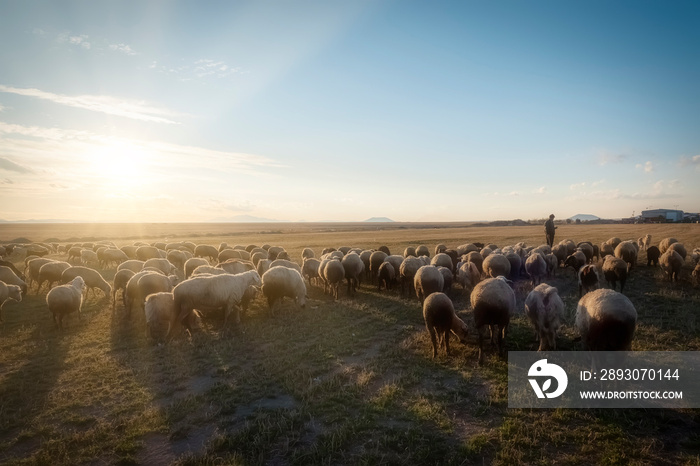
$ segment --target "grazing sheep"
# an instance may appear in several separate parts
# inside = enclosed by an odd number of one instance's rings
[[[184,268],[185,262],[193,256],[188,252],[183,251],[181,250],[173,249],[167,252],[166,259],[172,264],[184,275]]]
[[[370,274],[372,281],[377,277],[379,268],[380,266],[385,260],[389,255],[382,251],[375,251],[371,253],[369,260],[370,262]]]
[[[628,273],[627,264],[624,260],[611,256],[606,256],[602,268],[604,277],[614,291],[616,288],[616,284],[619,280],[621,288],[619,292],[623,292]]]
[[[384,262],[390,262],[396,272],[399,270],[402,263],[405,258],[403,256],[397,255],[388,255],[384,260]]]
[[[283,247],[279,246],[273,246],[267,249],[267,251],[269,256],[269,259],[273,261],[279,258],[283,258],[279,255],[286,251]]]
[[[437,244],[435,248],[435,255],[437,255],[441,253],[443,253],[447,250],[447,246],[443,244]]]
[[[587,294],[579,300],[576,313],[575,324],[580,334],[584,350],[595,351],[627,351],[631,349],[631,344],[634,334],[637,318],[637,313],[632,303],[625,295],[609,289],[599,289]]]
[[[451,290],[452,284],[454,280],[454,275],[450,269],[446,267],[441,266],[437,266],[439,272],[442,274],[444,283],[442,292],[447,293]]]
[[[533,288],[539,284],[547,274],[548,269],[547,264],[542,254],[538,253],[532,253],[526,260],[525,266],[526,272],[530,277],[532,281]]]
[[[606,243],[604,244],[609,244],[613,249],[613,250],[623,241],[618,237],[613,237],[604,242]]]
[[[187,326],[187,321],[191,316],[195,309],[203,311],[215,310],[224,308],[224,328],[227,323],[230,315],[235,312],[235,324],[240,324],[240,306],[250,286],[261,286],[261,279],[256,271],[250,271],[236,275],[227,274],[217,275],[203,275],[185,280],[173,288],[175,308],[178,315],[176,323]],[[172,337],[173,332],[171,328],[168,338]]]
[[[649,246],[646,251],[647,255],[647,266],[658,265],[659,265],[659,259],[661,255],[661,253],[658,247],[654,246]]]
[[[26,283],[19,276],[14,273],[12,269],[6,266],[0,266],[0,281],[2,281],[8,285],[18,285],[25,296],[27,293],[28,287]]]
[[[520,272],[522,264],[522,258],[518,254],[514,252],[508,251],[503,254],[510,263],[511,266],[510,269],[511,270],[510,277],[513,281],[520,277]]]
[[[471,252],[478,252],[481,248],[476,245],[472,243],[466,243],[468,244],[464,244],[457,247],[457,251],[460,256],[467,254]]]
[[[667,251],[669,250],[673,250],[677,252],[681,257],[684,262],[687,256],[687,252],[685,247],[682,243],[678,242],[669,245],[669,247]]]
[[[206,259],[193,257],[189,259],[185,262],[185,279],[190,278],[194,270],[198,267],[204,265],[209,266],[210,264]]]
[[[373,278],[371,274],[370,265],[370,260],[371,254],[375,251],[371,250],[364,250],[360,253],[360,257],[363,262],[365,269],[365,276],[367,280],[371,283],[373,283]]]
[[[257,251],[251,255],[251,260],[256,267],[257,267],[258,263],[262,260],[268,259],[268,255],[266,251]]]
[[[484,327],[488,326],[491,331],[491,340],[497,337],[499,352],[503,356],[505,349],[505,340],[510,319],[510,315],[515,312],[516,299],[515,294],[505,278],[501,276],[497,278],[489,278],[476,285],[470,296],[470,302],[473,310],[476,328],[479,335],[479,364],[483,364],[483,339]]]
[[[230,259],[225,262],[219,263],[216,267],[221,269],[231,274],[237,274],[245,272],[251,270],[256,270],[255,266],[252,262],[244,260],[234,259]],[[293,264],[296,265],[298,268],[298,264]],[[297,270],[301,270],[300,268]]]
[[[208,257],[212,262],[218,260],[219,252],[217,248],[211,245],[204,244],[200,244],[195,247],[194,254],[195,257]]]
[[[330,292],[336,301],[339,297],[339,285],[345,277],[345,269],[339,260],[332,259],[327,262],[322,262],[321,271],[324,282],[324,293]]]
[[[25,276],[26,274],[26,283],[30,289],[33,283],[37,283],[37,294],[40,288],[39,281],[39,272],[41,267],[46,264],[54,261],[53,259],[45,258],[34,258],[26,261]]]
[[[662,254],[664,254],[667,250],[671,244],[678,242],[678,240],[674,238],[670,237],[669,237],[662,239],[658,246],[661,253]]]
[[[582,242],[577,245],[577,249],[581,250],[584,254],[586,258],[586,263],[591,263],[594,256],[594,249],[592,244],[587,242]]]
[[[495,278],[499,276],[509,277],[510,273],[510,261],[504,256],[500,254],[492,254],[485,258],[482,265],[487,277]]]
[[[614,250],[615,248],[610,244],[606,243],[602,243],[600,247],[600,255],[603,260],[606,256],[611,255],[609,256],[614,256]]]
[[[554,277],[559,266],[559,260],[557,256],[551,253],[544,256],[547,267],[547,277],[549,278]]]
[[[443,252],[439,252],[431,260],[431,265],[445,267],[451,270],[455,268],[451,257]]]
[[[396,281],[396,272],[394,266],[389,262],[385,262],[380,265],[378,273],[378,291],[382,290],[381,289],[382,285],[388,290],[392,289]]]
[[[599,279],[596,266],[592,264],[587,264],[589,265],[585,265],[579,269],[578,274],[579,296],[581,297],[585,294],[598,288]]]
[[[381,251],[388,255],[387,256],[391,255],[391,253],[388,247],[384,245],[383,245],[378,248],[378,251]]]
[[[178,280],[175,275],[167,276],[156,272],[136,273],[127,283],[125,290],[125,304],[126,316],[130,316],[132,310],[135,306],[139,308],[142,306],[147,296],[153,293],[162,292],[170,292]]]
[[[140,271],[144,268],[145,261],[143,261],[136,259],[130,259],[118,265],[116,270],[117,272],[121,270],[127,269],[133,271],[134,273],[138,273]]]
[[[316,257],[314,251],[310,248],[304,248],[301,255],[302,257],[302,259],[308,259]]]
[[[139,246],[136,251],[136,258],[143,261],[147,261],[148,259],[157,258],[161,258],[160,252],[157,247],[149,246]]]
[[[0,260],[0,266],[3,266],[8,268],[19,278],[25,282],[26,278],[23,273],[18,270],[14,265],[13,263],[8,261],[2,260]]]
[[[565,239],[561,241],[558,243],[566,248],[566,253],[567,257],[574,253],[576,249],[576,244],[573,240],[569,239]]]
[[[405,258],[411,256],[416,256],[416,251],[415,247],[409,246],[404,249],[403,256]]]
[[[580,251],[576,251],[568,256],[564,263],[566,268],[570,266],[574,269],[574,273],[577,277],[578,270],[586,264],[586,259],[584,253]]]
[[[168,275],[177,273],[177,268],[165,258],[153,258],[145,261],[143,267],[143,268],[152,267],[160,270],[163,274]]]
[[[84,285],[87,290],[86,297],[91,289],[95,298],[96,296],[95,288],[100,289],[104,294],[106,300],[110,298],[112,289],[108,282],[106,281],[98,271],[84,266],[71,266],[63,271],[61,278],[61,282],[64,284],[71,282],[75,277],[80,276],[84,281]]]
[[[270,259],[263,259],[258,262],[256,269],[259,275],[261,276],[269,269],[272,262]]]
[[[128,245],[118,248],[121,250],[126,254],[129,259],[137,259],[137,252],[138,246],[134,245]]]
[[[442,292],[444,287],[444,278],[436,266],[429,265],[419,267],[414,276],[414,287],[418,298],[421,304],[422,305],[426,297],[435,292]]]
[[[38,281],[37,294],[41,289],[44,282],[48,283],[47,289],[50,289],[54,283],[59,284],[61,281],[63,271],[71,266],[70,263],[63,261],[52,261],[42,265],[39,270],[37,283]]]
[[[557,288],[551,286],[543,282],[533,289],[528,295],[525,300],[525,313],[531,321],[535,329],[536,338],[540,341],[538,351],[556,350],[556,334],[560,326],[563,319],[564,304],[559,295]]]
[[[446,294],[440,292],[436,292],[427,297],[423,303],[423,314],[426,327],[431,339],[433,350],[433,359],[437,357],[439,338],[441,337],[445,347],[446,355],[449,356],[449,346],[450,332],[454,333],[462,343],[465,343],[468,335],[468,328],[465,322],[457,316],[452,302]]]
[[[283,267],[271,267],[262,277],[262,292],[267,299],[269,308],[272,310],[276,302],[286,297],[290,297],[303,308],[305,308],[307,296],[306,295],[307,291],[302,277],[300,273],[294,269]]]
[[[356,289],[361,283],[362,275],[364,271],[364,264],[357,253],[347,253],[340,262],[345,271],[345,279],[347,280],[348,288],[348,294],[351,295],[355,293]]]
[[[403,296],[407,287],[409,297],[414,291],[414,278],[416,273],[422,266],[426,265],[417,257],[410,256],[404,259],[404,260],[399,268],[399,277],[401,288],[401,295]]]
[[[128,269],[124,269],[119,271],[115,274],[113,282],[112,299],[112,306],[113,310],[116,309],[116,295],[118,291],[122,290],[122,299],[125,304],[127,298],[124,295],[128,281],[135,275],[134,271]]]
[[[467,262],[471,262],[475,264],[479,272],[479,273],[483,273],[483,265],[484,259],[482,255],[477,251],[471,251],[466,254],[466,258],[463,258],[463,261]]]
[[[296,263],[289,260],[276,258],[278,259],[273,259],[270,265],[270,268],[279,267],[283,267],[290,268],[295,270],[301,274],[301,267]]]
[[[619,243],[615,249],[615,256],[622,259],[629,264],[629,269],[632,269],[636,263],[637,259],[637,253],[636,243],[632,241],[624,241]]]
[[[319,274],[320,260],[312,257],[313,258],[305,258],[302,265],[302,276],[308,280],[310,285],[314,279],[318,280],[320,276]]]
[[[243,250],[231,249],[225,249],[220,252],[217,257],[218,264],[219,263],[225,262],[231,259],[237,259],[248,260],[250,259],[250,255],[247,251]]]
[[[98,254],[91,250],[83,249],[80,253],[80,263],[84,265],[89,265],[94,264],[92,265],[99,266],[99,260],[97,255]]]
[[[46,300],[49,310],[52,314],[54,322],[63,331],[62,321],[64,316],[77,311],[80,317],[80,312],[82,304],[82,297],[85,286],[85,282],[81,276],[76,276],[67,284],[57,286],[49,291],[46,297]]]
[[[462,262],[459,266],[457,274],[457,282],[462,286],[464,290],[470,293],[473,289],[479,282],[481,278],[481,275],[477,268],[475,263],[471,262]]]
[[[680,272],[684,261],[683,260],[679,253],[674,250],[669,248],[666,253],[662,254],[659,260],[660,267],[665,273],[670,281],[678,281],[680,277]]]
[[[146,338],[156,341],[162,340],[160,336],[168,335],[171,329],[176,325],[177,315],[174,304],[174,298],[172,292],[158,292],[147,296],[144,305],[144,310],[146,322]]]
[[[125,252],[120,249],[114,248],[106,248],[98,251],[98,259],[101,267],[106,268],[113,263],[116,268],[120,263],[130,260]]]
[[[482,248],[479,252],[485,260],[493,251],[492,249],[488,248],[484,247],[486,248]]]
[[[429,257],[430,255],[428,247],[424,245],[421,245],[416,248],[416,257],[425,256]]]
[[[18,302],[22,302],[22,293],[21,288],[17,285],[7,284],[0,280],[0,323],[3,322],[2,315],[2,309],[6,301],[11,300]]]

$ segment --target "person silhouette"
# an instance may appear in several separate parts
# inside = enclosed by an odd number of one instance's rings
[[[554,224],[554,218],[555,218],[554,214],[550,214],[549,218],[544,224],[547,244],[551,247],[554,241],[555,231],[558,228]]]

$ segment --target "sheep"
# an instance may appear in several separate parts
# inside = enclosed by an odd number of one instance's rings
[[[195,257],[208,257],[212,261],[216,261],[218,257],[219,253],[218,249],[211,245],[204,244],[200,244],[195,247],[194,254]]]
[[[194,270],[190,276],[191,277],[207,274],[205,275],[219,275],[224,274],[228,272],[221,268],[207,265],[203,265],[198,267]]]
[[[2,315],[2,309],[6,301],[11,300],[18,302],[22,302],[22,292],[20,286],[11,284],[7,284],[0,280],[0,323],[3,322]]]
[[[490,328],[492,340],[497,335],[499,353],[503,354],[505,350],[505,340],[510,319],[510,315],[515,312],[516,299],[513,291],[503,275],[497,278],[489,278],[477,284],[471,294],[470,299],[471,306],[473,310],[476,328],[479,335],[479,352],[478,361],[481,366],[483,362],[483,334],[485,325]]]
[[[559,266],[559,260],[557,256],[551,253],[544,256],[547,267],[547,278],[551,278],[556,275],[556,271]]]
[[[219,263],[225,262],[230,259],[235,259],[250,260],[250,255],[247,251],[243,250],[229,249],[225,249],[218,254],[217,259]]]
[[[606,256],[611,255],[609,256],[614,256],[614,247],[610,244],[606,243],[602,243],[600,247],[600,255],[603,260]]]
[[[231,314],[235,313],[234,317],[236,325],[240,323],[240,306],[250,286],[261,286],[261,279],[256,271],[249,271],[244,273],[236,275],[227,274],[193,277],[180,283],[173,288],[174,303],[177,314],[176,323],[187,326],[187,320],[195,309],[202,310],[208,310],[224,308],[224,328]],[[169,332],[168,337],[172,337],[174,325]]]
[[[441,266],[437,266],[438,270],[443,276],[443,288],[442,292],[447,293],[451,290],[452,284],[454,280],[454,275],[450,269],[446,267]]]
[[[123,291],[122,292],[122,299],[125,303],[126,299],[124,295],[128,281],[135,275],[135,272],[129,269],[124,269],[119,271],[115,274],[113,282],[112,299],[112,306],[113,310],[116,309],[116,295],[119,290]]]
[[[162,258],[161,254],[159,249],[153,246],[139,246],[136,251],[136,258],[143,261],[146,261],[150,259],[155,259]]]
[[[470,252],[477,252],[481,249],[478,246],[472,243],[466,243],[468,244],[464,244],[457,247],[457,251],[460,256],[467,254]]]
[[[563,319],[564,304],[558,293],[558,289],[545,283],[541,283],[530,292],[524,301],[525,313],[531,321],[535,329],[536,337],[539,341],[539,346],[538,351],[556,350],[556,335]]]
[[[39,272],[41,267],[46,264],[55,260],[47,258],[35,258],[25,262],[26,264],[25,272],[26,278],[26,283],[30,289],[33,283],[37,283],[37,294],[40,288],[39,281]]]
[[[681,257],[684,262],[687,256],[687,252],[685,247],[682,243],[678,242],[670,244],[668,249],[676,251]]]
[[[408,287],[408,295],[412,294],[414,290],[414,277],[419,268],[425,265],[418,257],[410,256],[404,259],[404,260],[399,268],[399,276],[401,287],[401,296]]]
[[[37,293],[41,290],[44,282],[48,282],[47,288],[51,289],[52,285],[61,281],[62,274],[65,269],[72,267],[70,263],[62,261],[52,261],[42,265],[39,270],[37,284],[38,282]]]
[[[273,246],[267,249],[267,251],[269,256],[269,259],[273,261],[279,258],[283,258],[279,256],[286,250],[283,247],[279,246]]]
[[[612,237],[604,242],[604,244],[608,244],[613,247],[612,248],[613,250],[623,241],[618,237]]]
[[[256,267],[257,273],[261,276],[269,269],[272,262],[270,259],[263,259],[258,262],[258,263]]]
[[[315,258],[315,254],[313,250],[312,249],[307,247],[302,250],[302,255],[301,253],[302,259],[306,259]]]
[[[630,351],[637,320],[637,313],[632,303],[625,295],[609,289],[598,289],[582,297],[578,302],[575,319],[575,325],[579,332],[584,350],[593,351]]]
[[[266,251],[257,251],[251,255],[251,260],[256,267],[261,260],[268,259],[268,255]]]
[[[289,260],[283,259],[278,259],[280,258],[271,261],[270,268],[279,267],[283,267],[290,268],[295,270],[301,274],[301,267],[296,263]]]
[[[436,266],[429,265],[419,267],[414,276],[414,286],[416,294],[422,306],[423,305],[425,298],[431,294],[437,292],[442,292],[444,287],[444,278]]]
[[[177,272],[177,268],[165,258],[152,258],[145,261],[142,268],[152,267],[157,269],[161,271],[166,275],[173,274]]]
[[[167,326],[167,331],[163,334],[168,335],[176,323],[177,315],[174,304],[174,298],[172,292],[159,292],[148,295],[145,300],[144,309],[146,324],[146,338],[156,341],[160,339],[158,337],[160,333],[157,329]]]
[[[365,272],[365,276],[371,284],[373,281],[372,273],[370,269],[370,260],[371,254],[375,251],[371,250],[364,250],[359,254],[364,266]]]
[[[378,251],[381,251],[388,255],[387,256],[391,255],[391,253],[388,247],[384,245],[383,245],[378,248]]]
[[[637,259],[637,252],[636,243],[632,241],[624,241],[619,243],[615,249],[615,256],[622,259],[629,264],[628,269],[631,270],[636,263]]]
[[[80,253],[80,263],[84,265],[91,265],[89,264],[99,265],[99,260],[97,255],[94,251],[83,249]]]
[[[126,254],[128,258],[133,260],[137,259],[137,252],[138,246],[132,245],[127,245],[119,248],[121,250]]]
[[[6,266],[0,266],[0,281],[2,281],[8,285],[15,285],[19,286],[23,294],[26,295],[28,290],[28,286],[19,276],[14,273],[12,269]]]
[[[445,267],[451,270],[455,268],[451,257],[443,252],[439,252],[431,260],[431,265]]]
[[[447,246],[443,244],[437,244],[435,248],[435,255],[437,255],[441,253],[443,253],[447,250]]]
[[[394,266],[389,262],[385,262],[380,265],[378,273],[378,291],[382,290],[381,289],[382,285],[388,290],[393,289],[396,279],[396,272]]]
[[[206,259],[193,257],[189,259],[185,262],[185,279],[189,278],[194,270],[198,267],[202,265],[210,265]]]
[[[67,284],[57,286],[49,291],[46,297],[47,306],[53,317],[54,321],[61,331],[63,327],[62,321],[64,316],[77,311],[80,318],[80,314],[82,303],[82,297],[86,284],[81,276],[76,276]]]
[[[599,279],[596,266],[592,264],[588,264],[581,267],[578,272],[579,297],[581,298],[583,295],[598,288]]]
[[[694,248],[692,252],[691,257],[693,264],[697,265],[698,264],[700,263],[700,248]]]
[[[495,278],[499,276],[503,276],[506,277],[510,275],[510,262],[506,257],[500,254],[492,254],[485,258],[482,265],[484,272],[488,277]]]
[[[183,251],[181,250],[173,249],[167,252],[166,259],[172,264],[184,275],[184,266],[187,260],[193,256],[188,252]]]
[[[616,288],[616,283],[620,281],[620,292],[623,292],[628,273],[627,264],[624,260],[611,256],[606,256],[602,267],[604,278],[612,288],[614,291]]]
[[[322,261],[322,275],[324,282],[324,292],[330,291],[336,301],[339,296],[339,284],[345,277],[345,269],[339,260],[332,259],[324,264]]]
[[[390,262],[393,267],[395,271],[398,271],[404,259],[404,257],[400,255],[388,255],[384,260],[384,262]]]
[[[463,261],[467,262],[473,262],[476,266],[479,272],[479,273],[483,273],[483,264],[484,258],[479,252],[475,251],[471,251],[466,253],[466,257],[463,257]]]
[[[674,238],[670,237],[669,237],[662,239],[658,246],[661,254],[664,254],[667,250],[671,244],[678,242],[678,240]]]
[[[345,276],[348,286],[348,294],[351,295],[355,293],[357,286],[361,285],[361,280],[364,269],[364,265],[358,254],[354,253],[347,253],[341,261],[341,264],[344,268],[345,272]]]
[[[661,255],[659,262],[660,266],[667,276],[670,281],[678,281],[680,277],[680,272],[684,261],[679,253],[674,250],[669,248],[665,253]]]
[[[659,259],[661,255],[661,253],[658,247],[654,246],[651,246],[647,248],[647,266],[658,265],[659,265]]]
[[[0,260],[0,266],[4,266],[8,268],[19,278],[25,282],[26,278],[23,273],[18,270],[14,265],[13,263],[8,261],[2,260]]]
[[[404,249],[403,256],[405,258],[411,256],[416,256],[416,251],[415,247],[409,246]]]
[[[26,254],[29,255],[35,255],[39,257],[42,257],[50,253],[50,249],[41,245],[35,244],[31,244],[26,247]]]
[[[449,347],[450,332],[454,333],[462,343],[466,343],[468,332],[468,328],[465,322],[457,316],[452,302],[448,296],[441,292],[436,292],[428,296],[423,303],[423,315],[426,327],[431,339],[433,350],[433,359],[437,358],[438,348],[438,341],[441,336],[444,343],[446,354],[448,357],[450,352]]]
[[[532,280],[532,284],[533,288],[542,282],[543,278],[546,276],[548,268],[547,269],[547,264],[542,254],[538,253],[533,253],[527,258],[525,263],[526,271]]]
[[[256,270],[255,266],[251,261],[232,259],[226,260],[226,262],[218,264],[216,267],[221,269],[231,274],[237,274],[245,272],[251,270]],[[293,264],[296,265],[298,268],[298,264]]]
[[[577,245],[577,249],[581,250],[584,254],[586,258],[586,263],[591,263],[594,255],[594,249],[591,243],[586,242],[582,242]]]
[[[321,261],[319,259],[313,258],[305,258],[302,265],[302,276],[308,279],[310,285],[313,279],[319,279],[319,269]]]
[[[564,263],[565,267],[571,266],[574,270],[574,273],[577,277],[578,270],[586,264],[586,259],[584,253],[580,251],[576,251],[568,256]]]
[[[136,306],[141,307],[149,294],[160,292],[170,292],[177,280],[174,275],[168,276],[155,272],[140,272],[139,274],[135,274],[127,283],[124,293],[126,317],[130,316],[132,309]]]
[[[652,239],[652,235],[651,234],[647,234],[643,237],[642,238],[642,243],[639,245],[645,250],[647,250],[651,244]]]
[[[576,244],[573,240],[569,239],[565,239],[561,241],[560,240],[559,245],[561,245],[566,249],[566,253],[567,257],[571,255],[576,249]]]
[[[484,247],[486,248],[482,248],[479,252],[484,259],[488,257],[493,251],[492,249],[488,248]]]
[[[430,255],[428,247],[424,245],[421,245],[416,248],[416,256],[418,257],[423,256],[427,256],[429,257]]]
[[[140,271],[144,268],[145,261],[143,261],[136,259],[130,259],[118,265],[116,271],[118,272],[125,269],[133,271],[134,273],[138,273]]]
[[[262,291],[268,302],[268,307],[272,310],[276,302],[286,297],[293,298],[296,304],[298,304],[301,308],[305,308],[307,296],[306,297],[307,290],[303,279],[300,273],[294,269],[283,267],[272,267],[262,277]]]
[[[373,281],[378,274],[378,270],[380,266],[389,255],[382,251],[374,251],[370,256],[370,270],[371,278]]]
[[[466,291],[470,294],[473,289],[479,282],[481,278],[481,275],[476,266],[473,262],[462,262],[459,266],[457,274],[457,281],[463,288]]]
[[[112,263],[114,263],[116,268],[120,263],[130,260],[126,253],[119,249],[115,248],[106,248],[99,250],[97,255],[101,267],[106,268]]]
[[[84,266],[71,266],[63,271],[61,278],[61,282],[64,284],[71,282],[77,275],[83,278],[85,287],[87,289],[86,298],[90,290],[92,290],[95,297],[96,295],[95,288],[100,289],[104,294],[107,300],[111,294],[112,289],[108,282],[104,280],[104,279],[98,271]]]

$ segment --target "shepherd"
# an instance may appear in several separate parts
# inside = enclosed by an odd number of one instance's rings
[[[558,228],[554,224],[554,218],[555,218],[554,214],[550,214],[549,219],[544,223],[546,238],[547,243],[550,247],[553,246],[555,231]]]

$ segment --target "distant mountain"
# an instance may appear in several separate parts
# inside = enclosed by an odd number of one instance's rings
[[[213,222],[218,222],[225,223],[229,222],[234,223],[276,223],[281,221],[265,218],[248,215],[238,215],[230,217],[221,217],[210,220]]]
[[[56,219],[36,219],[14,220],[8,220],[0,219],[0,223],[79,223],[74,220]]]
[[[568,218],[573,221],[579,220],[582,222],[589,221],[600,220],[600,218],[594,215],[586,214],[578,214]]]
[[[363,221],[366,222],[385,223],[390,223],[394,222],[394,221],[386,217],[372,217]]]

